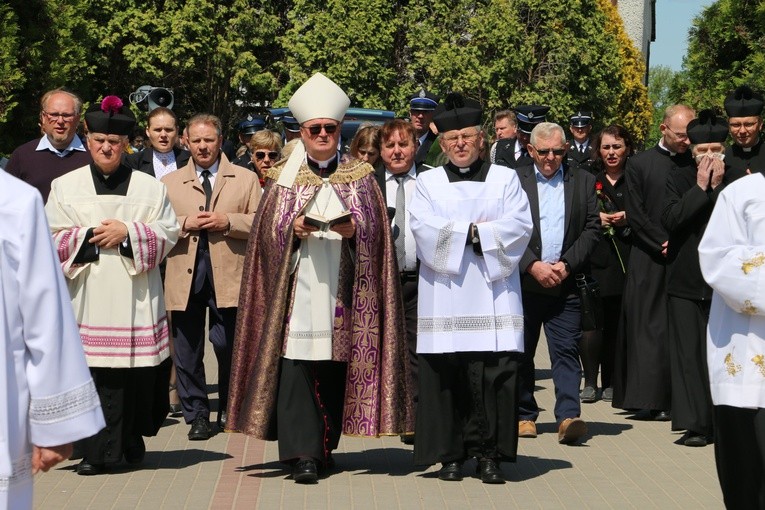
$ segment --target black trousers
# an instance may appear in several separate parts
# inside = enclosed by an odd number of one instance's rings
[[[421,354],[419,368],[419,396],[415,432],[414,459],[416,465],[429,465],[463,460],[469,457],[486,458],[515,462],[518,439],[518,354],[505,352],[465,352],[440,354]]]
[[[177,387],[185,422],[190,423],[199,416],[209,420],[210,408],[203,360],[205,345],[205,322],[206,312],[209,308],[209,336],[217,359],[218,371],[219,414],[226,409],[227,404],[237,307],[217,308],[213,286],[208,279],[199,292],[190,295],[186,310],[172,312],[172,323],[174,335],[174,359],[177,376]]]
[[[714,443],[716,466],[726,508],[730,510],[765,510],[765,409],[745,409],[728,406],[714,406]]]
[[[668,300],[670,368],[671,382],[672,430],[687,430],[707,436],[712,436],[712,404],[707,362],[706,330],[709,314],[710,302],[690,300],[669,295]]]
[[[277,434],[280,462],[290,462],[303,457],[308,457],[325,464],[332,451],[337,448],[342,431],[343,411],[347,364],[342,362],[328,361],[310,361],[281,358],[279,383],[276,407]]]
[[[113,368],[91,367],[90,371],[98,393],[106,424],[105,428],[95,435],[77,442],[77,451],[91,464],[116,463],[121,461],[125,448],[142,441],[141,436],[155,436],[166,418],[169,407],[169,397],[167,389],[169,382],[171,360],[167,359],[155,367],[125,368]]]
[[[418,289],[417,272],[411,272],[413,273],[401,274],[402,294],[404,305],[405,331],[406,330],[408,353],[410,380],[414,389],[414,401],[417,402],[417,391],[418,357],[416,349],[417,340],[418,302]]]

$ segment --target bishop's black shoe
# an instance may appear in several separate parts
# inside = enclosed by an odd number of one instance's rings
[[[292,477],[295,482],[301,484],[315,484],[318,480],[318,473],[316,463],[312,458],[302,458],[295,462],[292,472]]]
[[[488,458],[481,458],[478,463],[477,470],[483,483],[490,484],[504,484],[505,480],[504,476],[498,464],[494,459]]]
[[[438,473],[438,479],[445,481],[463,481],[462,468],[462,462],[458,461],[451,461],[453,462],[444,463]]]

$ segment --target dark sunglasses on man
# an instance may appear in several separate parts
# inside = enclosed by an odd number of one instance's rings
[[[315,136],[320,134],[323,128],[327,134],[331,134],[335,133],[338,127],[338,124],[318,124],[314,125],[308,126],[306,128],[311,135]]]
[[[271,160],[275,160],[279,157],[279,153],[275,151],[256,151],[255,154],[255,158],[260,161],[261,160],[265,159],[266,155]]]
[[[551,153],[556,156],[561,156],[565,153],[565,149],[564,148],[556,149],[541,149],[534,147],[537,153],[542,156],[546,156]]]

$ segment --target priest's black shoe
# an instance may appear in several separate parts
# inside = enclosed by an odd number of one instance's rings
[[[652,410],[651,413],[652,416],[654,421],[669,421],[671,420],[671,416],[669,411],[663,410]]]
[[[212,434],[212,431],[209,422],[205,417],[199,416],[192,422],[190,430],[188,434],[188,439],[193,441],[194,440],[206,440],[210,438]]]
[[[438,473],[438,479],[446,481],[463,481],[462,468],[462,462],[458,461],[454,461],[452,462],[444,463]]]
[[[125,461],[130,464],[140,464],[144,459],[146,450],[144,441],[142,436],[132,437],[125,446],[124,453]]]
[[[498,464],[494,459],[486,458],[480,458],[477,468],[481,481],[487,484],[504,484],[505,480],[504,476]]]
[[[85,476],[89,476],[101,474],[104,470],[104,464],[93,464],[89,463],[85,458],[75,467],[75,472],[79,475]]]
[[[316,463],[312,458],[300,458],[293,466],[292,478],[296,483],[305,484],[315,484],[318,480],[318,473]]]
[[[708,442],[706,436],[692,431],[687,431],[683,437],[682,441],[685,446],[694,447],[702,447],[707,446]]]

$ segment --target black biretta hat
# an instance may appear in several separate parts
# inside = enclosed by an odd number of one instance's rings
[[[723,118],[716,116],[713,110],[706,109],[699,112],[698,117],[690,121],[687,127],[687,134],[689,139],[692,144],[709,143],[724,143],[728,135],[728,124]]]
[[[85,113],[85,119],[89,132],[97,133],[123,135],[130,135],[135,125],[135,117],[127,105],[117,96],[106,96],[101,102],[92,104]]]
[[[457,130],[473,126],[478,126],[481,124],[483,111],[481,105],[478,101],[465,97],[459,93],[450,93],[444,100],[442,104],[437,107],[434,112],[433,120],[439,132],[442,133],[453,130]]]
[[[761,116],[765,103],[762,95],[754,91],[746,85],[742,85],[731,92],[725,100],[724,105],[728,117],[740,117]]]

